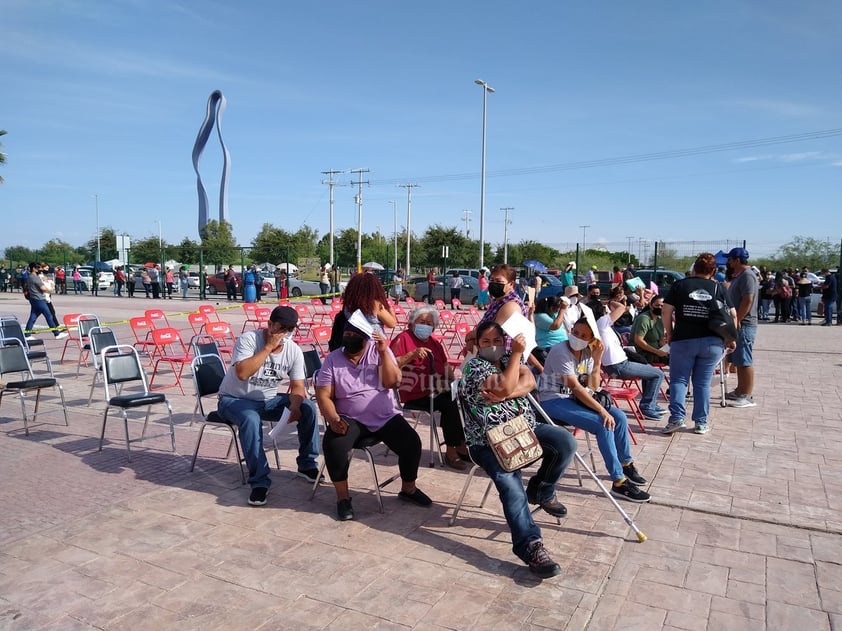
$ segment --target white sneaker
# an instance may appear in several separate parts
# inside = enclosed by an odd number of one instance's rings
[[[26,335],[25,338],[26,341],[34,341],[35,339],[35,337],[31,335]]]
[[[56,337],[57,341],[58,340],[64,339],[70,336],[69,335],[66,331],[61,331]]]
[[[753,407],[757,405],[752,399],[746,395],[742,395],[735,400],[727,400],[726,402],[727,406],[737,408]]]

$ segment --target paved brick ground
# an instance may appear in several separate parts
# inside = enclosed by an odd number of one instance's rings
[[[70,427],[65,427],[51,395],[26,438],[17,401],[6,396],[0,410],[0,629],[158,629],[162,628],[417,629],[700,629],[842,629],[842,454],[839,437],[842,327],[763,324],[758,335],[756,408],[712,410],[713,431],[703,437],[686,432],[663,437],[649,420],[646,434],[637,434],[636,460],[655,499],[650,505],[623,504],[649,538],[642,545],[589,479],[581,489],[570,471],[559,492],[571,511],[559,527],[549,516],[539,517],[548,547],[564,568],[563,576],[540,583],[511,553],[508,530],[494,493],[483,509],[478,507],[486,483],[476,480],[454,528],[447,523],[465,477],[457,471],[423,468],[418,483],[435,501],[429,510],[399,503],[394,486],[384,492],[385,514],[378,513],[365,463],[355,460],[351,473],[357,521],[337,523],[332,489],[325,485],[311,503],[307,483],[294,477],[294,438],[286,438],[267,507],[249,508],[235,462],[223,459],[228,441],[224,434],[206,435],[195,474],[187,472],[198,430],[192,423],[193,398],[170,388],[177,426],[177,451],[172,453],[165,438],[137,445],[131,462],[126,458],[119,421],[109,423],[104,451],[97,450],[102,415],[101,386],[90,409],[86,405],[92,370],[84,367],[76,378],[75,353],[57,371],[70,405]],[[124,319],[152,306],[152,300],[57,296],[58,312],[93,312],[115,324],[121,341],[133,339]],[[189,329],[182,310],[195,309],[197,301],[158,301],[181,329]],[[28,313],[20,295],[0,294],[0,312]],[[396,470],[394,455],[378,455],[378,468],[386,474]],[[244,317],[240,308],[225,313],[239,330]],[[51,357],[58,358],[63,343],[47,340]]]

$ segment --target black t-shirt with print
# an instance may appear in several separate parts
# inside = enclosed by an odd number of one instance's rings
[[[708,328],[709,315],[713,299],[715,298],[725,303],[730,307],[732,306],[723,287],[713,280],[697,277],[687,277],[674,283],[664,302],[674,307],[675,313],[675,323],[672,337],[673,341],[715,336]]]

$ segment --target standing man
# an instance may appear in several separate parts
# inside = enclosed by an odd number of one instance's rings
[[[448,280],[450,291],[450,306],[452,310],[454,308],[453,301],[460,299],[461,289],[464,283],[458,270],[453,270],[451,276]]]
[[[836,305],[838,296],[837,274],[831,274],[827,268],[823,268],[822,272],[824,276],[824,281],[822,284],[822,301],[824,305],[825,322],[821,326],[828,326],[833,324],[833,310]],[[837,317],[837,323],[841,322],[838,315]]]
[[[237,284],[236,273],[233,265],[230,265],[224,276],[226,286],[227,300],[232,300],[236,301],[237,297]]]
[[[328,295],[331,291],[331,279],[330,275],[332,267],[330,261],[320,268],[320,279],[319,283],[322,305],[327,304]],[[278,292],[280,292],[280,288],[278,288]]]
[[[149,274],[151,285],[153,299],[157,299],[161,297],[161,274],[160,265],[158,264],[149,269]]]
[[[428,304],[435,304],[435,290],[437,282],[436,279],[436,268],[431,268],[428,272],[427,276],[428,288]]]
[[[219,392],[218,414],[238,426],[238,433],[249,472],[249,483],[252,488],[248,503],[254,506],[265,505],[270,483],[269,466],[264,449],[262,421],[278,422],[287,407],[290,413],[289,423],[296,423],[299,442],[299,454],[297,458],[298,475],[313,483],[318,477],[319,434],[315,408],[305,389],[305,366],[303,352],[291,338],[298,322],[297,312],[289,306],[278,306],[271,312],[268,329],[249,330],[239,337],[234,348],[231,367],[223,379]],[[289,393],[279,394],[278,388],[284,378],[289,378]]]
[[[395,273],[392,279],[393,285],[393,293],[396,303],[401,301],[403,297],[403,287],[404,273],[402,268],[398,268]]]
[[[38,317],[43,315],[57,340],[69,337],[66,331],[58,332],[58,325],[48,302],[47,298],[52,291],[52,284],[44,282],[39,275],[40,265],[33,261],[29,265],[29,273],[26,282],[26,289],[31,308],[30,315],[25,328],[28,339],[33,339],[30,332]]]
[[[587,272],[585,281],[586,287],[597,284],[598,279],[597,272],[598,268],[596,265],[592,265],[590,269]]]
[[[752,350],[757,327],[757,308],[759,292],[759,281],[747,263],[750,254],[744,248],[735,247],[728,254],[728,265],[732,272],[732,279],[728,288],[728,297],[735,308],[738,336],[736,348],[730,358],[731,363],[737,368],[737,388],[726,395],[726,404],[732,407],[752,407],[756,405],[753,400],[754,371],[752,357]]]

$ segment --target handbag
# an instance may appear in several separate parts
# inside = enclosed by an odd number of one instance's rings
[[[710,308],[708,322],[708,329],[723,340],[727,344],[737,341],[738,334],[730,309],[725,301],[720,299],[715,295]],[[721,290],[717,284],[715,294]]]
[[[539,441],[523,414],[487,430],[486,437],[488,445],[492,450],[500,466],[504,471],[511,472],[525,467],[539,459],[544,454]]]

